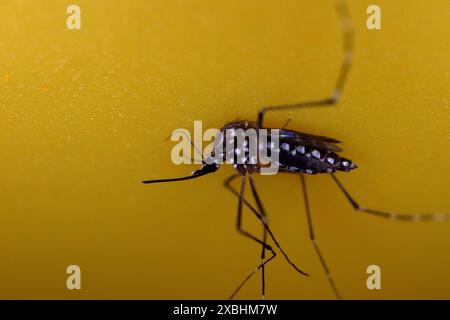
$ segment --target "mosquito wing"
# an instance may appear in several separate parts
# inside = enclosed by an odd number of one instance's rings
[[[335,152],[339,152],[343,150],[339,146],[335,145],[341,142],[335,139],[323,136],[319,136],[290,130],[282,129],[280,131],[280,142],[282,141],[289,142],[301,145],[310,146],[320,149]]]

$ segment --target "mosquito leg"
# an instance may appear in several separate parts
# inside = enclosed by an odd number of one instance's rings
[[[230,297],[231,300],[239,291],[252,276],[260,269],[263,271],[262,284],[262,294],[263,300],[265,293],[265,284],[264,269],[266,261],[265,260],[265,249],[271,251],[272,255],[267,262],[273,259],[276,255],[275,251],[267,243],[267,237],[265,236],[266,232],[264,232],[264,238],[262,241],[246,231],[242,229],[242,215],[244,199],[245,188],[246,182],[246,176],[242,176],[241,184],[241,188],[239,194],[237,221],[237,228],[238,232],[251,239],[261,244],[263,249],[262,259],[262,263],[248,276],[244,280],[233,293]],[[226,180],[226,185],[234,179],[238,177],[238,175],[234,175]]]
[[[264,226],[267,230],[268,234],[277,247],[280,251],[284,257],[285,259],[296,271],[305,276],[309,276],[310,275],[306,273],[297,267],[290,259],[286,253],[282,248],[278,241],[275,237],[269,226],[261,214],[244,198],[243,197],[243,202],[257,217],[263,224]],[[239,192],[238,192],[230,185],[231,181],[235,178],[235,176],[231,176],[231,177],[225,180],[225,187],[236,196],[239,197]],[[253,183],[253,188],[255,187]],[[238,176],[240,175],[235,175]]]
[[[263,246],[268,250],[273,251],[272,247],[248,232],[242,229],[242,216],[244,200],[244,195],[246,183],[246,176],[242,176],[240,193],[239,194],[238,209],[236,225],[238,232],[247,237],[255,241]]]
[[[311,213],[309,201],[307,193],[306,183],[305,178],[303,174],[300,175],[301,181],[303,194],[305,206],[307,217],[309,232],[310,239],[323,268],[328,278],[331,287],[337,299],[341,300],[341,297],[336,286],[333,278],[325,260],[320,250],[317,242],[315,237]]]
[[[248,281],[251,277],[263,267],[263,263],[262,263],[245,278],[232,294],[229,298],[231,301],[235,296]],[[264,264],[268,264],[271,260],[275,258],[276,254],[275,256],[272,251],[272,256],[264,262]]]
[[[308,274],[302,271],[294,264],[291,261],[279,244],[279,243],[273,234],[268,225],[259,212],[242,196],[242,201],[256,216],[263,224],[269,235],[285,258],[292,267],[298,272],[303,275],[308,276]],[[240,174],[235,174],[227,178],[224,182],[224,186],[234,195],[240,199],[240,193],[231,186],[231,182],[240,176]],[[253,271],[248,275],[231,296],[230,299],[232,299],[236,294],[244,285],[256,272],[262,268],[263,264],[261,264]],[[264,266],[276,256],[275,252],[269,249],[273,255],[269,259],[264,262]],[[259,239],[256,241],[259,243]]]
[[[266,112],[281,110],[289,110],[307,107],[328,106],[336,104],[339,100],[346,81],[351,67],[352,56],[353,52],[353,43],[354,35],[349,13],[345,0],[335,0],[335,5],[342,28],[343,36],[343,56],[338,76],[333,93],[329,97],[322,99],[284,105],[264,107],[258,112],[257,129],[263,128],[263,119]]]
[[[251,186],[252,192],[254,197],[257,202],[257,205],[260,213],[263,220],[263,242],[266,243],[267,241],[267,230],[265,226],[266,225],[268,225],[268,219],[265,210],[264,210],[261,202],[254,186],[254,181],[252,175],[249,175],[249,179]],[[265,295],[265,262],[264,264],[266,250],[264,246],[263,245],[261,256],[262,266],[261,271],[262,269],[262,298],[264,301]]]
[[[250,176],[249,179],[252,192],[254,198],[261,213],[260,215],[259,213],[259,218],[264,225],[268,233],[276,245],[277,247],[283,255],[288,263],[298,272],[302,274],[307,276],[308,274],[299,269],[290,259],[283,249],[281,247],[279,243],[275,238],[271,230],[268,225],[267,220],[267,216],[264,209],[260,198],[257,192],[256,188],[255,183],[252,176]]]
[[[262,273],[262,300],[266,299],[265,298],[266,287],[265,282],[265,266],[266,252],[266,248],[264,244],[262,247],[261,257]],[[263,241],[265,245],[267,242],[267,230],[263,224]],[[264,215],[263,218],[266,218]]]
[[[262,282],[262,288],[261,286],[262,297],[263,301],[265,298],[265,287],[266,289],[265,282],[265,254],[267,246],[267,231],[263,223],[263,234],[262,247],[261,260]],[[242,217],[241,215],[244,196],[246,176],[245,175],[242,179],[240,196],[239,197],[238,221],[237,226],[238,224],[238,230],[242,232],[241,223]],[[264,212],[260,210],[262,217],[262,219],[266,219],[265,213]],[[252,176],[250,174],[249,176],[250,182],[254,181],[253,180]],[[252,190],[253,192],[253,187]]]
[[[384,218],[394,220],[411,221],[409,222],[442,221],[447,220],[450,215],[442,213],[426,214],[400,214],[392,212],[382,211],[366,208],[360,205],[350,194],[344,187],[334,174],[331,174],[331,176],[339,188],[344,194],[347,199],[355,210],[378,216]]]
[[[264,269],[266,264],[274,258],[275,258],[276,254],[273,250],[271,250],[272,256],[265,262],[265,252],[267,245],[267,230],[264,228],[262,251],[261,257],[262,261],[260,265],[247,276],[243,281],[237,288],[230,297],[232,300],[234,297],[247,282],[257,271],[262,270],[262,296],[264,300],[265,294],[265,271]],[[249,207],[249,203],[245,200],[242,189],[240,193],[233,189],[230,184],[232,181],[240,176],[239,174],[234,174],[225,180],[224,184],[227,189],[231,191],[234,195],[238,196],[240,201],[243,201]],[[258,216],[260,215],[254,208],[250,206],[254,213]],[[239,229],[241,224],[238,222],[238,231],[243,229]],[[238,216],[238,220],[242,218],[241,216]]]

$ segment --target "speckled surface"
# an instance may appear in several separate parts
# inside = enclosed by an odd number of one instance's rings
[[[217,174],[180,184],[143,186],[140,180],[188,175],[196,166],[174,166],[170,161],[171,142],[165,140],[175,128],[193,129],[193,120],[203,120],[204,127],[218,127],[238,117],[253,120],[259,107],[325,97],[332,91],[341,56],[341,32],[330,1],[214,0],[116,0],[76,1],[82,9],[82,30],[76,31],[65,28],[66,8],[71,2],[56,0],[1,0],[0,11],[0,298],[227,298],[241,279],[259,263],[260,248],[235,232],[236,200],[222,186],[222,182],[233,170],[223,167]],[[368,31],[365,26],[367,0],[349,1],[356,34],[355,63],[338,108],[279,113],[268,116],[267,125],[280,126],[291,117],[290,128],[328,136],[344,141],[342,154],[358,163],[359,169],[338,175],[362,205],[400,212],[450,212],[450,90],[450,40],[449,0],[376,1],[382,8],[382,31]],[[411,224],[387,221],[354,212],[328,176],[307,177],[317,237],[344,298],[450,298],[450,224]],[[289,255],[312,276],[301,279],[280,257],[268,266],[267,298],[334,298],[308,239],[299,177],[283,175],[256,178],[274,230]],[[65,267],[73,263],[82,267],[82,291],[75,292],[65,289]],[[374,292],[365,287],[367,265],[381,265],[383,290]],[[259,298],[259,281],[255,277],[241,293],[239,298]],[[260,233],[260,228],[248,213],[243,224],[249,229]]]

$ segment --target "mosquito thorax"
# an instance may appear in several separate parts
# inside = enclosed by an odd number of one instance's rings
[[[244,121],[235,121],[228,123],[222,127],[219,133],[216,137],[214,150],[212,151],[211,156],[214,160],[216,162],[231,164],[236,170],[242,174],[255,172],[259,172],[258,153],[258,134],[254,122]]]

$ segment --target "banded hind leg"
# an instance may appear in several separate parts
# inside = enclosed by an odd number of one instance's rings
[[[363,212],[380,217],[393,220],[398,220],[414,222],[427,221],[441,221],[448,220],[449,215],[444,213],[422,214],[399,214],[394,212],[382,211],[363,207],[353,198],[347,190],[338,179],[335,174],[330,174],[334,181],[350,203],[355,210]]]
[[[307,107],[330,106],[337,104],[340,98],[350,70],[351,66],[353,51],[354,34],[346,1],[342,0],[335,0],[335,7],[341,24],[343,35],[343,56],[338,76],[332,93],[329,97],[322,99],[290,104],[265,107],[260,110],[258,114],[257,129],[263,128],[264,115],[270,111],[289,110]]]
[[[333,278],[330,270],[320,250],[316,239],[314,230],[313,225],[311,212],[307,190],[305,177],[302,173],[300,176],[305,207],[307,218],[309,233],[310,240],[319,259],[321,264],[324,271],[327,276],[329,283],[337,299],[340,300],[341,296],[338,290]]]

